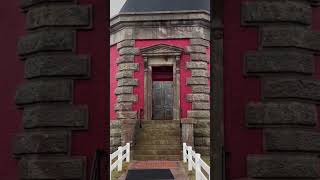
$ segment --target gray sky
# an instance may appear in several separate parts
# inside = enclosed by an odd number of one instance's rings
[[[110,0],[110,17],[112,17],[116,15],[117,13],[118,15],[118,13],[125,2],[127,0]]]

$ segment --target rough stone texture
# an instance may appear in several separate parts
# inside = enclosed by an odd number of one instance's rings
[[[116,61],[117,64],[125,63],[129,63],[134,62],[134,57],[136,56],[132,55],[122,55],[124,56],[120,56]]]
[[[208,86],[194,86],[193,84],[192,88],[192,92],[194,93],[198,93],[209,94],[210,92],[210,87]]]
[[[251,103],[247,105],[246,110],[246,121],[249,126],[282,126],[286,125],[295,126],[301,125],[304,126],[316,126],[317,116],[316,106],[310,104],[306,104],[294,102],[290,103]]]
[[[209,80],[208,78],[198,77],[192,77],[187,80],[187,85],[208,85],[209,81]]]
[[[188,94],[187,97],[187,101],[190,102],[194,102],[201,101],[208,102],[210,100],[210,96],[206,94]]]
[[[301,152],[314,152],[319,153],[320,151],[320,133],[315,131],[306,130],[290,129],[269,129],[264,131],[264,148],[269,151],[273,151],[280,152],[278,151]]]
[[[77,27],[84,27],[86,28],[90,26],[91,13],[91,9],[89,6],[77,5],[50,5],[48,6],[42,6],[30,9],[27,13],[27,28],[30,29],[40,28],[41,27],[62,26],[66,27],[67,26],[79,28]]]
[[[263,73],[295,73],[312,74],[315,70],[313,56],[312,54],[296,52],[292,51],[287,52],[283,51],[267,51],[265,52],[251,52],[247,53],[245,57],[245,61],[246,73],[250,74]]]
[[[193,111],[188,111],[187,114],[188,118],[210,118],[210,111],[204,110],[191,110]]]
[[[189,63],[188,61],[186,67],[189,69],[203,69],[207,70],[208,68],[208,64],[206,62],[202,62],[190,61]]]
[[[63,55],[43,55],[39,56],[36,56],[29,58],[25,61],[25,76],[26,78],[49,77],[53,76],[57,77],[68,77],[81,78],[85,78],[89,77],[90,70],[89,66],[90,62],[88,56]]]
[[[119,50],[119,54],[120,56],[127,55],[138,55],[139,53],[139,49],[135,48],[122,48]]]
[[[116,95],[125,94],[132,94],[133,92],[133,87],[131,86],[127,86],[123,87],[118,87],[115,89],[115,93]]]
[[[118,50],[123,48],[132,47],[134,46],[135,42],[134,40],[126,40],[122,41],[117,44],[117,48]]]
[[[119,111],[115,114],[117,114],[117,119],[137,119],[137,111]]]
[[[86,106],[82,106],[64,105],[58,104],[60,105],[38,105],[30,107],[25,107],[23,113],[23,124],[24,128],[28,129],[35,128],[56,127],[60,127],[76,129],[83,129],[87,127],[88,121],[88,110]]]
[[[118,103],[125,102],[136,102],[138,99],[137,95],[121,95],[117,96],[117,101]]]
[[[205,120],[197,121],[195,125],[195,128],[210,128],[210,119]]]
[[[181,128],[182,135],[181,136],[182,142],[186,143],[189,147],[190,146],[194,147],[194,130],[193,126],[194,127],[193,123],[182,123]]]
[[[210,156],[210,146],[195,146],[195,150],[196,152],[201,154],[201,156]]]
[[[318,166],[319,162],[318,158],[316,156],[290,155],[278,154],[280,155],[251,155],[247,157],[247,168],[249,177],[258,178],[315,178],[319,178],[319,170]]]
[[[131,111],[132,109],[132,104],[134,103],[129,103],[131,102],[127,103],[117,103],[115,106],[115,111]]]
[[[118,82],[118,87],[127,86],[138,86],[138,79],[127,78],[125,79],[119,79]]]
[[[121,124],[120,120],[114,120],[110,122],[110,153],[112,153],[116,151],[119,146],[121,146]]]
[[[263,84],[262,92],[264,98],[292,99],[313,100],[311,101],[319,102],[320,100],[320,82],[319,80],[309,79],[289,78],[285,79],[278,78],[280,79],[266,79]]]
[[[261,37],[261,41],[262,47],[284,47],[282,48],[292,47],[306,49],[314,51],[320,51],[320,33],[316,32],[314,32],[311,30],[307,28],[298,26],[293,26],[295,27],[263,27],[262,30]]]
[[[56,132],[35,132],[25,133],[17,135],[14,141],[13,149],[14,155],[31,154],[54,153],[67,153],[69,149],[69,134],[65,132],[58,131]]]
[[[192,46],[188,46],[186,52],[190,54],[191,53],[199,53],[206,54],[206,47],[197,45],[190,45]]]
[[[190,39],[190,44],[193,45],[197,45],[201,46],[208,47],[210,46],[210,42],[204,39]]]
[[[61,157],[63,158],[33,159],[21,159],[18,166],[19,168],[20,179],[32,179],[36,180],[62,179],[71,179],[80,180],[85,179],[85,165],[86,163],[84,158],[75,158]]]
[[[18,54],[21,55],[27,55],[27,54],[40,52],[47,51],[73,51],[75,47],[75,34],[73,31],[57,30],[46,30],[48,31],[43,31],[32,33],[29,34],[24,37],[20,38],[18,44]]]
[[[22,8],[26,8],[30,6],[35,5],[42,3],[55,2],[72,2],[75,0],[20,0],[21,4],[21,5]]]
[[[208,128],[195,128],[194,133],[195,137],[209,137],[210,139],[210,129]]]
[[[242,19],[243,23],[247,25],[253,23],[253,24],[264,23],[284,22],[291,23],[299,23],[308,25],[312,23],[312,10],[310,4],[302,1],[301,2],[293,1],[272,1],[274,2],[266,1],[255,1],[251,2],[244,2],[242,8]]]
[[[204,137],[195,137],[195,146],[210,146],[210,138]]]
[[[68,102],[72,100],[72,94],[73,96],[72,87],[72,81],[70,80],[39,80],[37,81],[31,81],[27,83],[26,83],[19,87],[16,93],[16,104],[19,105],[23,105],[44,102]]]
[[[117,147],[121,146],[121,138],[111,138],[110,141],[110,146]]]
[[[210,59],[209,58],[207,55],[207,54],[196,53],[192,53],[191,55],[190,53],[190,59],[193,61],[203,61],[208,63]]]
[[[192,73],[192,77],[209,77],[210,76],[209,71],[205,70],[193,70],[191,71]]]
[[[120,71],[122,72],[117,72],[116,75],[116,79],[118,80],[124,78],[133,78],[133,71]]]
[[[139,69],[139,64],[137,63],[123,63],[118,65],[118,70],[121,71],[129,71],[127,70],[131,71],[129,70],[138,71]]]
[[[192,109],[195,110],[210,110],[210,103],[200,102],[193,102],[192,105]]]

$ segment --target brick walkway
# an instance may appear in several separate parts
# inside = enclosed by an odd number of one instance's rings
[[[188,180],[187,173],[183,166],[182,167],[182,162],[176,161],[132,161],[129,165],[129,169],[170,169],[175,179],[176,180]],[[119,180],[125,180],[126,174],[126,172],[124,175],[119,178]]]

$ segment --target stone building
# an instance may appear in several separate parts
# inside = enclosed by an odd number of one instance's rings
[[[186,0],[183,5],[177,0],[142,0],[138,1],[128,0],[122,8],[119,14],[110,20],[110,78],[111,86],[110,90],[111,106],[110,112],[111,116],[111,151],[122,144],[132,141],[135,159],[180,159],[182,141],[195,147],[196,151],[204,155],[209,155],[210,137],[210,112],[209,64],[210,48],[210,0]]]

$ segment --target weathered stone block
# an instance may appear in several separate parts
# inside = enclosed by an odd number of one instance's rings
[[[277,151],[296,152],[312,152],[316,153],[320,152],[320,133],[310,130],[285,129],[269,129],[264,131],[264,148],[268,151],[274,151],[279,152]]]
[[[27,13],[27,27],[28,29],[32,29],[44,27],[58,26],[62,26],[66,27],[66,26],[79,28],[87,28],[90,26],[91,22],[90,23],[91,17],[91,7],[83,5],[50,5],[48,6],[41,6],[34,8],[30,9]]]
[[[20,179],[32,179],[36,180],[57,179],[85,179],[86,163],[85,158],[78,158],[60,157],[55,158],[42,159],[44,158],[34,159],[23,159],[19,161],[19,171]]]
[[[196,53],[192,53],[191,55],[190,53],[190,59],[193,61],[202,61],[208,63],[209,62],[209,58],[207,54]]]
[[[206,137],[195,137],[194,139],[195,143],[195,146],[210,146],[210,138]]]
[[[210,130],[210,119],[206,120],[197,121],[197,123],[193,126],[196,128],[207,128],[208,129],[209,128]]]
[[[206,94],[188,94],[187,97],[187,101],[190,102],[194,102],[201,101],[208,102],[210,100],[210,96]]]
[[[110,146],[114,146],[117,147],[121,146],[121,138],[119,137],[111,137],[110,140]]]
[[[188,61],[186,67],[189,69],[203,69],[207,70],[208,68],[208,64],[205,62],[190,61],[189,63]]]
[[[259,178],[300,178],[319,178],[319,174],[320,175],[318,166],[319,162],[318,158],[316,156],[300,155],[286,155],[281,154],[277,155],[250,155],[247,159],[247,163],[248,177]]]
[[[21,4],[22,9],[23,8],[26,8],[30,6],[36,5],[41,3],[56,2],[72,2],[75,0],[20,0]]]
[[[134,60],[135,56],[133,55],[122,55],[124,56],[120,56],[117,60],[116,62],[117,64],[126,63],[130,63],[134,62]]]
[[[186,52],[189,53],[199,53],[206,54],[207,50],[207,48],[203,46],[195,45],[190,45],[192,46],[188,46]]]
[[[115,111],[131,111],[132,109],[132,103],[128,102],[130,103],[117,103],[115,106]]]
[[[209,147],[207,146],[195,146],[195,150],[196,152],[201,154],[201,156],[210,156],[210,145]],[[208,165],[210,165],[209,163]]]
[[[272,73],[293,73],[312,74],[315,70],[313,58],[313,54],[309,53],[292,52],[277,51],[273,52],[269,51],[267,52],[252,52],[248,53],[245,57],[246,63],[245,61],[246,73],[251,74],[255,74],[259,73],[263,74]]]
[[[137,111],[118,111],[117,114],[117,119],[137,119]]]
[[[110,128],[112,129],[116,128],[120,128],[121,126],[121,121],[119,120],[114,120],[110,122]]]
[[[191,70],[192,74],[192,77],[210,77],[210,75],[208,71],[206,70],[201,70],[195,69],[197,70]]]
[[[123,87],[118,87],[115,89],[115,93],[116,95],[125,94],[132,94],[133,92],[133,87],[131,86],[127,86]]]
[[[192,109],[195,110],[210,110],[210,103],[202,102],[193,102],[192,105]]]
[[[320,81],[318,80],[308,79],[288,78],[286,79],[266,79],[263,84],[262,93],[264,98],[279,99],[295,99],[310,100],[318,103],[320,100]]]
[[[119,128],[113,128],[115,129],[110,129],[110,137],[121,137],[121,129]]]
[[[127,78],[125,79],[119,79],[118,82],[118,87],[125,86],[138,86],[138,79]]]
[[[210,78],[196,77],[192,77],[187,80],[187,85],[208,85],[209,79]]]
[[[298,26],[293,26],[295,27],[264,27],[262,28],[261,43],[263,47],[272,47],[293,48],[291,47],[306,49],[314,51],[320,51],[320,33],[318,32],[314,32],[307,28]]]
[[[133,47],[135,43],[135,41],[133,40],[126,40],[122,41],[117,44],[117,48],[118,50],[124,48]]]
[[[137,63],[122,63],[118,65],[118,70],[121,71],[130,71],[130,70],[134,71],[138,71],[139,69],[139,64]]]
[[[194,131],[194,136],[197,137],[210,137],[210,128],[195,128]]]
[[[297,23],[309,25],[312,21],[312,10],[310,4],[306,3],[302,1],[301,2],[295,1],[259,1],[255,2],[244,2],[242,8],[242,20],[244,24],[275,23],[282,23],[284,22],[289,23]]]
[[[20,134],[15,137],[13,148],[13,151],[15,155],[29,154],[54,153],[67,153],[69,149],[69,134],[65,132],[61,132],[56,131],[58,132],[36,132],[26,133]]]
[[[118,96],[117,97],[117,101],[118,103],[125,102],[136,102],[138,100],[138,96],[136,95],[120,95]]]
[[[197,45],[201,46],[208,47],[210,46],[210,42],[204,39],[190,39],[190,44],[193,45]]]
[[[204,110],[191,110],[193,111],[188,111],[187,114],[188,118],[210,118],[210,111]]]
[[[85,56],[65,55],[50,55],[46,56],[42,55],[40,56],[36,56],[29,58],[25,61],[25,77],[28,78],[46,77],[50,77],[54,76],[59,77],[63,76],[68,77],[81,78],[85,78],[89,77],[90,68],[90,64],[89,57]]]
[[[130,46],[130,48],[126,47],[127,48],[122,48],[119,50],[119,54],[120,56],[127,55],[138,55],[139,53],[139,49],[135,48],[131,48]]]
[[[72,100],[72,94],[73,96],[72,87],[72,81],[70,80],[39,80],[37,81],[31,81],[27,83],[24,84],[17,89],[16,96],[16,104],[19,105],[23,105],[44,102],[67,102]]]
[[[42,31],[28,34],[28,35],[19,39],[18,46],[18,54],[20,55],[24,55],[45,51],[73,51],[75,47],[75,35],[73,31],[57,30],[49,30],[47,31]]]
[[[60,105],[38,105],[30,107],[25,107],[23,113],[23,124],[24,128],[28,129],[35,128],[58,127],[70,128],[75,129],[86,129],[88,122],[88,110],[86,106]]]
[[[116,79],[118,80],[124,78],[133,78],[133,71],[119,71],[121,72],[117,72],[116,75]]]
[[[192,123],[182,123],[181,128],[182,135],[181,133],[182,142],[186,143],[189,147],[190,146],[194,147],[194,128]]]
[[[286,126],[284,125],[296,126],[300,125],[307,126],[315,126],[317,119],[317,113],[315,105],[299,103],[295,102],[289,103],[251,103],[247,105],[246,110],[246,121],[249,126]]]
[[[207,86],[201,86],[203,85],[198,86],[194,86],[193,84],[192,89],[192,93],[198,93],[209,94],[210,92],[210,87],[206,85]]]

